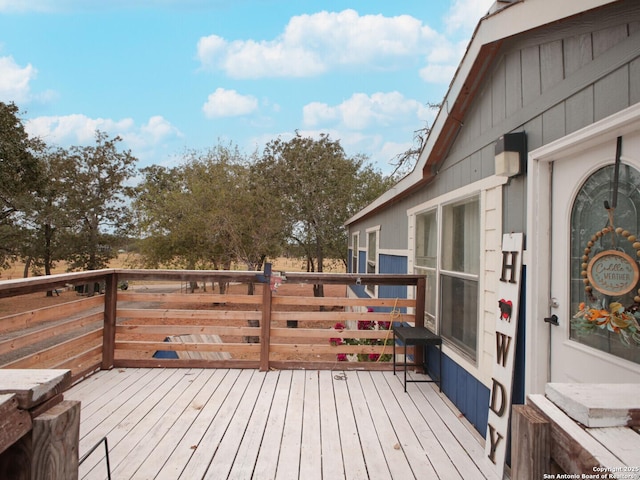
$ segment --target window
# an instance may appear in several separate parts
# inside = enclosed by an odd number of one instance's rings
[[[435,208],[433,210],[416,215],[415,254],[415,266],[414,270],[416,274],[426,275],[425,321],[425,325],[433,331],[436,332],[436,322],[437,268],[437,249],[438,243],[437,212]]]
[[[377,273],[378,269],[378,240],[379,228],[374,230],[367,230],[367,250],[366,273],[369,274],[373,274]],[[375,285],[367,285],[366,290],[375,295]]]
[[[441,335],[449,340],[472,358],[476,359],[478,322],[478,281],[480,262],[480,209],[478,196],[443,206],[442,211],[442,261],[440,274],[441,322]]]
[[[460,351],[475,361],[477,348],[478,324],[480,252],[480,196],[476,196],[440,206],[415,214],[414,272],[427,276],[425,307],[425,325],[435,332],[437,328],[436,319],[440,318],[439,333]]]
[[[591,258],[603,251],[611,249],[622,251],[634,259],[639,255],[635,243],[625,240],[624,235],[593,235],[609,223],[608,213],[603,206],[606,201],[610,201],[614,187],[614,165],[609,165],[593,173],[582,186],[572,206],[571,223],[571,312],[579,312],[581,302],[585,302],[589,308],[603,308],[608,309],[612,302],[618,302],[623,307],[634,312],[636,308],[636,302],[634,298],[637,294],[636,288],[622,296],[606,296],[593,288],[590,299],[585,290],[585,285],[582,273],[586,269],[584,263],[585,248],[591,241],[590,250]],[[640,231],[640,173],[629,165],[621,164],[619,171],[617,204],[615,210],[616,225],[620,224],[630,233],[637,236]],[[640,345],[634,341],[622,342],[625,336],[605,328],[581,328],[575,320],[571,326],[570,338],[574,341],[636,363],[640,363]]]
[[[351,273],[358,273],[358,266],[359,244],[359,234],[352,234],[352,246],[351,269]]]

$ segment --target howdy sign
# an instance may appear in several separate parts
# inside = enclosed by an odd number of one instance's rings
[[[502,244],[502,264],[499,270],[500,274],[498,292],[498,304],[499,310],[496,316],[495,350],[495,359],[493,371],[485,449],[486,454],[495,465],[500,479],[503,475],[506,453],[507,436],[511,409],[511,401],[515,356],[515,351],[518,317],[518,304],[520,289],[523,237],[522,233],[504,234]]]

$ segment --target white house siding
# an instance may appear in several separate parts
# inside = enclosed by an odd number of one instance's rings
[[[477,378],[488,387],[490,387],[495,355],[495,329],[498,312],[498,301],[497,294],[499,273],[497,268],[501,263],[502,219],[502,187],[497,187],[486,191],[484,195],[483,209],[484,227],[484,278],[480,285],[481,291],[481,302],[480,330],[484,334],[478,337],[481,344],[479,351],[479,366]]]

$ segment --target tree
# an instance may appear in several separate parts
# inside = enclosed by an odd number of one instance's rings
[[[128,202],[131,192],[127,182],[135,173],[135,159],[129,151],[119,151],[118,144],[122,141],[120,137],[109,138],[106,133],[95,131],[95,145],[82,147],[76,146],[69,150],[69,169],[64,173],[67,191],[67,195],[64,205],[71,222],[64,235],[64,241],[67,248],[65,258],[69,263],[69,270],[93,270],[107,267],[110,259],[115,257],[118,235],[130,231],[131,225],[131,211]]]
[[[41,142],[29,138],[18,115],[18,108],[12,103],[7,104],[0,102],[0,265],[6,266],[9,259],[16,256],[24,240],[24,230],[20,227],[20,222],[28,208],[32,194],[37,187],[41,179],[40,163],[34,153],[42,146]]]
[[[45,275],[50,275],[56,262],[64,258],[65,250],[60,238],[63,233],[71,224],[66,205],[69,192],[69,179],[73,177],[74,164],[67,151],[61,148],[44,150],[37,155],[40,160],[42,179],[34,191],[24,221],[25,231],[29,233],[21,248],[21,255],[25,263],[25,278],[30,268],[36,274],[41,274],[43,269]]]
[[[266,146],[262,161],[265,178],[279,199],[277,206],[287,220],[289,240],[301,247],[307,259],[308,271],[323,272],[325,259],[332,258],[342,259],[346,266],[347,235],[344,225],[345,221],[391,186],[391,181],[366,164],[366,157],[360,155],[352,158],[347,157],[339,142],[330,140],[329,135],[321,135],[319,139],[305,138],[297,134],[294,138],[286,142],[279,139],[271,142]],[[317,296],[322,296],[322,285],[316,285],[313,292]]]
[[[142,237],[141,249],[146,261],[156,266],[160,263],[181,265],[191,269],[202,268],[228,269],[233,262],[245,263],[250,271],[259,269],[267,256],[276,255],[280,252],[282,233],[282,220],[279,212],[270,208],[268,196],[271,192],[261,180],[261,174],[255,167],[251,158],[243,155],[233,145],[219,145],[204,152],[190,151],[185,154],[185,164],[171,169],[155,166],[143,170],[144,179],[138,187],[135,205]]]

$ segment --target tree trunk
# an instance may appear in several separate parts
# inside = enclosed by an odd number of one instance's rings
[[[32,257],[29,256],[25,261],[25,264],[23,272],[23,278],[28,278],[29,274],[29,271],[32,260]]]

